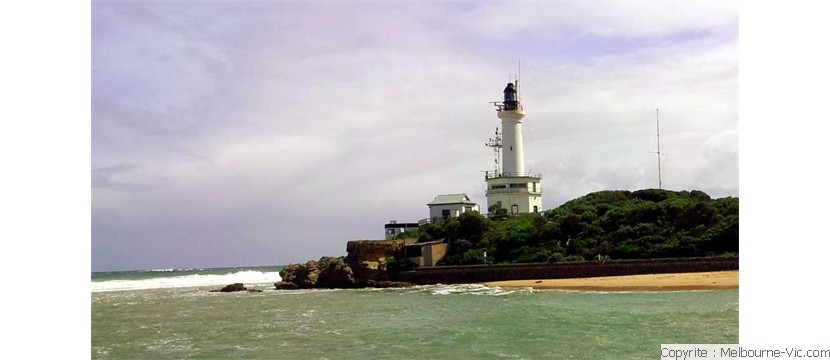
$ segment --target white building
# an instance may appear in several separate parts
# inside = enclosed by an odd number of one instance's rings
[[[410,231],[414,231],[419,230],[419,223],[399,223],[395,220],[391,220],[389,223],[384,225],[385,237],[386,240],[390,240],[405,232]]]
[[[506,209],[510,214],[542,212],[542,197],[541,174],[526,172],[524,167],[522,133],[522,122],[525,115],[518,94],[518,85],[509,82],[504,90],[504,101],[500,103],[496,102],[497,115],[501,121],[502,131],[500,136],[497,131],[496,137],[487,145],[497,149],[496,153],[501,155],[501,169],[497,166],[495,171],[486,171],[485,178],[487,185],[486,193],[488,210],[494,206]]]
[[[480,211],[478,205],[474,202],[465,194],[446,194],[436,196],[434,200],[427,204],[430,211],[430,218],[433,222],[439,219],[446,219],[460,216],[461,213],[476,211]]]

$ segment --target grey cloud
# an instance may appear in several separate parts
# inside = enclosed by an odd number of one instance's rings
[[[98,169],[92,169],[92,187],[99,189],[110,189],[124,191],[140,191],[146,189],[146,186],[128,181],[123,181],[115,180],[114,177],[127,173],[134,169],[134,167],[126,164],[121,164],[117,165]]]
[[[580,34],[594,34],[607,37],[667,36],[678,33],[692,30],[735,27],[737,23],[737,2],[722,1],[718,2],[567,2],[553,4],[542,2],[520,4],[487,3],[466,12],[460,21],[467,29],[492,38],[509,38],[534,35],[540,33],[554,36],[556,31],[573,30]]]

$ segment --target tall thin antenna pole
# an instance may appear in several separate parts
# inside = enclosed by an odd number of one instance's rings
[[[522,109],[522,105],[521,90],[519,85],[519,81],[521,77],[521,61],[519,58],[518,65],[518,73],[516,78],[516,82],[515,82],[517,94],[517,99],[519,102],[520,109]]]
[[[669,154],[662,153],[660,149],[660,139],[659,118],[659,107],[656,111],[657,119],[657,152],[649,152],[657,155],[658,161],[658,188],[662,190],[662,175],[661,156],[667,155]]]
[[[661,163],[660,141],[659,118],[659,108],[656,109],[657,129],[657,147],[658,169],[658,188],[662,190],[662,186]]]

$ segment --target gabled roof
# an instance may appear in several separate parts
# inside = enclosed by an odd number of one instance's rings
[[[428,206],[437,205],[460,204],[465,204],[476,205],[476,203],[471,201],[469,197],[465,194],[447,194],[436,196],[434,200],[426,205]]]

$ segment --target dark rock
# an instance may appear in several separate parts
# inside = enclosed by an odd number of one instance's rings
[[[369,287],[380,288],[388,288],[409,287],[416,285],[408,282],[394,281],[379,281],[367,280],[365,284]]]
[[[259,289],[249,289],[246,291],[254,293],[260,292],[263,292],[263,290]]]
[[[231,292],[242,291],[247,290],[242,283],[235,283],[226,286],[219,290],[217,291],[220,292]]]
[[[289,290],[298,289],[298,287],[296,284],[289,282],[282,281],[274,284],[276,289],[279,290]]]

